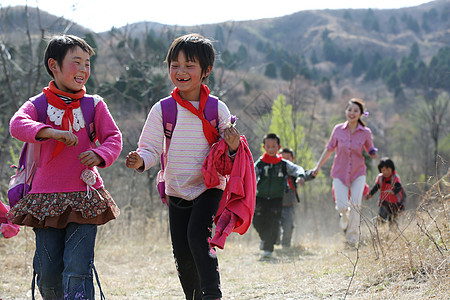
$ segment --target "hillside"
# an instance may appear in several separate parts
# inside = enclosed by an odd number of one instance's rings
[[[426,61],[439,49],[450,44],[450,0],[436,0],[419,6],[409,8],[376,10],[360,9],[332,10],[314,10],[297,12],[287,16],[251,21],[228,22],[187,27],[172,26],[151,22],[138,22],[116,30],[124,32],[130,37],[141,37],[150,31],[160,36],[173,35],[179,32],[199,32],[209,37],[218,39],[218,29],[223,32],[229,51],[237,51],[240,45],[247,47],[249,52],[256,54],[257,59],[252,55],[253,62],[256,66],[264,59],[264,55],[258,55],[261,45],[269,44],[275,49],[282,49],[297,56],[309,59],[314,50],[319,57],[323,56],[323,42],[322,35],[325,30],[329,30],[329,36],[338,47],[351,49],[354,54],[363,51],[368,55],[378,52],[382,55],[399,59],[408,54],[413,43],[418,43],[422,59]],[[49,14],[30,7],[27,12],[23,6],[0,8],[0,33],[4,39],[19,42],[29,26],[32,35],[37,36],[41,35],[41,27],[49,32],[65,32],[83,36],[88,30],[67,20]],[[97,33],[99,45],[105,46],[111,39],[109,32]],[[99,57],[105,49],[100,48]]]
[[[435,54],[438,49],[450,45],[450,0],[436,0],[416,7],[396,9],[373,10],[361,9],[300,11],[283,17],[250,21],[231,22],[179,28],[150,22],[142,22],[129,25],[126,29],[131,37],[138,37],[150,30],[157,32],[199,32],[209,37],[218,38],[217,29],[221,28],[227,40],[227,32],[230,32],[228,46],[232,52],[237,50],[241,44],[247,47],[249,52],[256,54],[261,50],[257,48],[267,43],[275,49],[279,48],[299,56],[303,56],[309,59],[314,50],[319,57],[323,55],[322,51],[323,47],[322,33],[326,30],[330,31],[329,35],[336,45],[344,49],[349,48],[355,53],[363,51],[370,55],[377,52],[382,55],[399,59],[409,53],[411,45],[415,42],[419,44],[421,56],[425,61]],[[107,33],[100,34],[103,38]],[[258,64],[258,60],[253,63]]]
[[[7,63],[0,80],[7,87],[0,92],[1,101],[9,101],[0,115],[0,126],[6,128],[10,118],[24,100],[40,91],[49,79],[42,65],[43,37],[47,38],[53,34],[62,32],[86,37],[98,54],[92,58],[92,73],[87,85],[88,91],[105,97],[125,137],[123,154],[135,148],[146,114],[154,103],[169,93],[172,88],[163,62],[169,44],[174,37],[187,32],[198,32],[214,40],[218,56],[209,84],[212,91],[227,103],[231,111],[239,117],[238,128],[245,135],[256,158],[260,153],[260,140],[270,127],[270,122],[260,116],[271,113],[274,100],[281,94],[285,95],[287,105],[294,105],[296,117],[305,137],[298,145],[307,145],[313,154],[303,166],[310,168],[323,148],[334,125],[344,119],[343,108],[350,97],[363,98],[371,114],[367,121],[373,133],[375,143],[383,154],[395,158],[400,168],[411,177],[406,179],[415,182],[435,174],[437,153],[443,158],[439,174],[447,169],[450,146],[449,114],[417,116],[417,112],[439,112],[439,107],[420,107],[425,96],[432,98],[431,104],[435,105],[440,94],[443,109],[448,107],[450,56],[450,0],[436,0],[416,7],[385,10],[360,9],[303,11],[282,17],[251,21],[229,22],[189,27],[172,26],[150,22],[141,22],[103,32],[95,33],[62,18],[32,8],[16,7],[0,9],[0,38],[4,48],[0,52]],[[13,144],[7,131],[0,131],[4,147],[0,149],[1,157],[10,162]],[[9,170],[0,165],[0,172],[5,179]],[[436,139],[432,131],[439,125],[438,135]],[[372,173],[376,169],[373,162]]]

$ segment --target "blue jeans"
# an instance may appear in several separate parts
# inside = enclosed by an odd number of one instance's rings
[[[94,299],[93,273],[94,249],[97,230],[97,225],[70,223],[64,229],[48,228],[34,228],[36,239],[36,249],[33,264],[34,271],[37,276],[37,284],[43,299],[48,300],[71,299]],[[33,299],[34,297],[34,277],[33,279]]]
[[[197,198],[191,201],[187,201],[177,197],[169,196],[169,211],[170,229],[172,241],[173,251],[180,281],[187,300],[214,299],[222,298],[220,287],[220,279],[217,256],[214,250],[210,246],[208,241],[211,237],[211,232],[213,220],[217,212],[223,191],[215,188],[207,190]]]

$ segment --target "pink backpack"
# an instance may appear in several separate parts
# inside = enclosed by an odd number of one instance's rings
[[[162,116],[165,139],[164,141],[163,152],[161,155],[161,169],[158,173],[157,178],[157,188],[161,198],[162,202],[168,205],[168,203],[165,192],[164,169],[167,164],[167,157],[171,139],[172,138],[172,134],[176,124],[177,114],[177,105],[176,100],[170,96],[160,101],[161,103]],[[218,112],[218,98],[210,95],[205,105],[204,114],[205,118],[218,130],[219,121]]]

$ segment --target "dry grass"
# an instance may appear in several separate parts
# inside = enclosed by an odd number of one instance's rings
[[[275,250],[275,261],[259,261],[258,239],[252,227],[245,236],[232,235],[228,240],[224,251],[218,251],[224,299],[444,299],[448,299],[450,291],[450,273],[449,254],[450,238],[448,208],[450,195],[447,175],[423,197],[422,205],[416,211],[410,211],[402,217],[398,228],[378,227],[367,218],[362,218],[362,244],[356,249],[345,247],[341,233],[323,237],[318,241],[312,236],[306,236],[289,251]],[[146,224],[133,222],[124,216],[102,227],[99,233],[96,250],[96,264],[102,287],[107,299],[184,299],[177,276],[167,232],[167,222],[146,220]],[[34,235],[31,229],[25,227],[16,238],[0,241],[0,262],[1,270],[0,299],[30,299],[31,266],[34,247]]]

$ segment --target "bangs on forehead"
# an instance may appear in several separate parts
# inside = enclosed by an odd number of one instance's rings
[[[192,62],[197,61],[197,55],[196,51],[195,46],[189,43],[184,42],[179,44],[174,48],[170,58],[171,61],[177,61],[180,52],[181,50],[184,54],[187,60]]]

